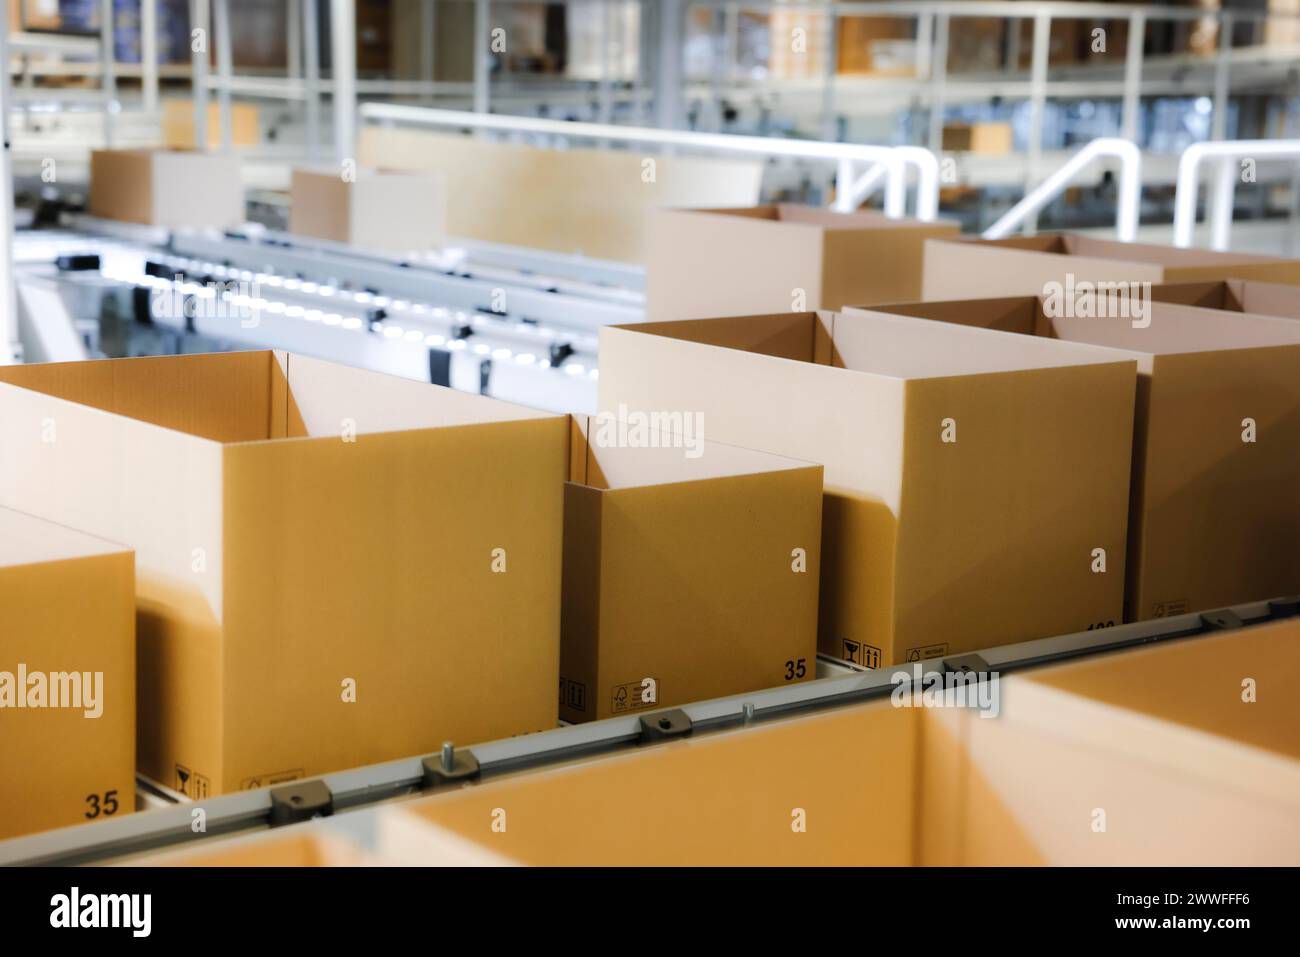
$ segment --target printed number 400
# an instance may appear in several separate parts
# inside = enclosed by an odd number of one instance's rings
[[[785,673],[784,677],[787,682],[798,678],[802,678],[806,676],[807,671],[805,658],[800,658],[796,660],[787,660],[785,663]]]
[[[84,816],[88,819],[95,819],[102,815],[110,816],[116,813],[119,807],[116,789],[105,792],[102,797],[98,794],[93,793],[87,796],[85,800],[89,807]]]

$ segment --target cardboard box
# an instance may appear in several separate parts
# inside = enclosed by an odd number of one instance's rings
[[[345,181],[337,168],[304,169],[294,168],[291,178],[289,231],[295,234],[395,252],[426,251],[445,242],[447,194],[445,177],[430,174],[360,168],[355,171],[355,179]]]
[[[359,133],[358,160],[362,165],[439,173],[454,187],[448,195],[447,230],[453,237],[539,248],[637,264],[645,260],[644,233],[648,211],[658,206],[753,205],[758,201],[763,169],[762,161],[645,154],[640,152],[571,148],[558,150],[420,131],[367,125]]]
[[[948,123],[944,125],[942,135],[942,150],[947,151],[971,152],[982,155],[1005,155],[1011,153],[1014,147],[1013,131],[1010,123],[994,122],[980,122],[976,123]]]
[[[1139,372],[1125,608],[1126,620],[1149,619],[1300,592],[1300,463],[1300,324],[1280,318],[1226,314],[1199,308],[1148,302],[1148,317],[1063,315],[1045,299],[1021,297],[877,307],[878,311],[1016,332],[1026,336],[1083,343],[1123,350],[1137,360]]]
[[[176,150],[192,150],[196,147],[194,108],[193,100],[186,98],[167,98],[162,101],[162,132],[163,144],[166,148]],[[259,114],[256,106],[250,103],[231,102],[231,145],[235,147],[250,147],[260,144]],[[219,103],[209,102],[207,109],[206,131],[206,144],[208,148],[217,148],[220,144],[221,129]]]
[[[1272,282],[1300,283],[1300,261],[1168,246],[1121,242],[1068,233],[998,240],[927,240],[924,251],[924,276],[921,299],[936,301],[997,296],[1043,295],[1048,283],[1065,283],[1070,275],[1074,281],[1185,282],[1223,279],[1233,277]]]
[[[567,420],[481,397],[284,353],[266,351],[0,367],[0,502],[134,546],[137,558],[140,731],[137,766],[146,775],[197,798],[438,750],[444,740],[465,745],[553,727],[557,720],[563,479],[566,473]]]
[[[1118,351],[885,316],[838,316],[832,313],[789,314],[606,327],[601,330],[600,410],[700,410],[712,439],[825,464],[819,650],[870,667],[1082,630],[1120,619],[1136,367],[1133,357]],[[1095,573],[1096,549],[1105,549],[1105,573]]]
[[[459,841],[517,864],[548,866],[812,865],[816,866],[1287,865],[1300,856],[1300,763],[1294,755],[1296,648],[1300,629],[1283,624],[1268,656],[1233,646],[1252,632],[1158,644],[1147,651],[1125,651],[1064,666],[1000,678],[996,719],[965,707],[896,707],[885,701],[682,740],[670,747],[645,749],[509,777],[385,808],[375,826],[378,848],[411,864],[439,864]],[[1190,714],[1204,708],[1221,719],[1205,728],[1147,713],[1146,692],[1155,686],[1157,697]],[[1260,675],[1260,693],[1276,703],[1267,715],[1240,701],[1242,674]],[[1115,686],[1095,695],[1098,682],[1066,679],[1075,668],[1109,670]],[[1200,669],[1177,664],[1183,648],[1195,653],[1206,640],[1221,645]],[[1270,725],[1273,739],[1287,741],[1286,752],[1258,746],[1264,735],[1247,727]],[[772,772],[798,766],[797,776]]]
[[[1153,285],[1151,292],[1153,300],[1163,302],[1209,308],[1232,312],[1300,319],[1300,291],[1293,285],[1234,279],[1221,281],[1162,284]]]
[[[928,238],[958,236],[958,224],[895,220],[875,212],[838,213],[826,209],[789,204],[732,209],[656,210],[650,216],[647,237],[646,280],[647,318],[656,321],[838,308],[849,302],[903,301],[917,298],[921,290],[922,247]]]
[[[815,678],[817,643],[818,564],[821,528],[822,467],[703,439],[679,412],[674,433],[648,422],[634,422],[635,434],[613,415],[574,419],[570,479],[566,487],[560,714],[566,721],[577,722],[647,711]]]
[[[133,812],[135,808],[135,669],[134,558],[131,549],[0,507],[0,768],[0,839]]]
[[[93,150],[91,156],[89,214],[97,217],[174,228],[180,227],[225,229],[240,225],[245,220],[243,192],[238,158],[225,154],[141,149]]]
[[[283,830],[265,831],[233,838],[200,841],[195,845],[132,858],[123,862],[126,867],[345,867],[378,866],[390,863],[367,851],[341,833],[327,828],[320,819]]]

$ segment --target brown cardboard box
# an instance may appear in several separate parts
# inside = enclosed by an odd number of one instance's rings
[[[1042,298],[1020,298],[881,306],[874,310],[1126,350],[1139,364],[1125,618],[1135,620],[1208,609],[1300,591],[1300,434],[1300,324],[1279,318],[1226,314],[1199,308],[1148,302],[1147,318],[1063,316]]]
[[[568,420],[476,396],[284,353],[249,352],[0,367],[0,503],[131,544],[136,549],[139,647],[139,770],[191,797],[202,797],[435,750],[446,740],[467,744],[554,727],[557,720],[562,515]]]
[[[227,228],[237,226],[244,221],[244,199],[238,158],[227,154],[138,149],[93,150],[91,156],[89,213],[97,217],[168,227]]]
[[[1195,283],[1157,284],[1152,286],[1152,298],[1156,301],[1203,307],[1226,311],[1300,319],[1300,290],[1293,285],[1234,279]]]
[[[983,155],[1005,155],[1013,151],[1013,133],[1011,124],[999,122],[981,122],[977,123],[948,123],[943,126],[942,147],[944,151],[970,152]]]
[[[126,866],[193,867],[344,867],[377,866],[390,863],[365,850],[339,833],[328,829],[319,819],[284,830],[277,830],[232,838],[200,841],[196,845],[133,858],[120,862]]]
[[[1300,261],[1148,244],[1127,243],[1068,233],[998,240],[963,239],[926,241],[924,252],[924,276],[921,299],[935,301],[996,296],[1043,295],[1047,283],[1065,283],[1069,274],[1075,281],[1184,282],[1238,277],[1270,282],[1300,283]]]
[[[132,812],[135,808],[135,677],[134,558],[130,549],[0,507],[0,768],[0,839]]]
[[[758,201],[763,169],[760,161],[677,156],[646,155],[639,152],[572,148],[559,150],[369,125],[359,132],[358,160],[362,165],[440,173],[453,185],[448,198],[447,229],[454,237],[526,246],[626,262],[644,262],[644,231],[648,211],[656,206],[752,205]]]
[[[1294,745],[1297,625],[1278,624],[1266,648],[1262,628],[1215,638],[1196,638],[1000,679],[998,718],[967,708],[903,708],[880,702],[681,740],[672,744],[519,775],[382,809],[375,831],[379,848],[412,864],[443,864],[449,849],[471,842],[481,855],[529,865],[941,865],[1286,865],[1300,856],[1300,766]],[[1240,700],[1243,674],[1259,675],[1259,690],[1275,703],[1268,713]],[[796,776],[772,770],[798,766]],[[1153,710],[1148,691],[1163,705]]]
[[[614,415],[574,420],[570,480],[566,487],[560,716],[574,723],[747,692],[815,677],[822,467],[708,441],[679,412],[677,431],[669,432],[648,421],[633,421],[634,433]]]
[[[819,645],[821,652],[872,667],[1081,630],[1120,619],[1136,367],[1133,356],[1106,349],[954,327],[900,317],[788,314],[605,327],[601,332],[600,410],[688,409],[701,411],[712,439],[825,464]],[[1105,573],[1094,572],[1095,549],[1105,549]]]
[[[162,101],[162,127],[163,143],[166,148],[177,150],[193,150],[196,144],[193,100],[186,98],[167,98]],[[231,145],[237,147],[257,146],[260,141],[259,117],[257,107],[251,103],[231,102]],[[220,105],[211,101],[207,108],[206,141],[208,147],[215,148],[220,144]]]
[[[847,303],[909,300],[920,296],[922,248],[928,238],[958,236],[958,224],[891,219],[877,212],[839,213],[815,207],[781,204],[731,209],[657,210],[650,214],[647,236],[646,279],[647,317],[654,321],[838,308]]]
[[[424,251],[444,243],[446,239],[447,190],[445,177],[439,175],[363,168],[356,169],[354,179],[345,180],[337,169],[296,169],[292,170],[289,230],[295,234],[397,252]]]

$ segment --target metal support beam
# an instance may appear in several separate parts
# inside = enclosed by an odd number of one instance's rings
[[[150,113],[157,111],[159,107],[158,97],[159,89],[159,66],[157,35],[157,0],[141,0],[140,16],[141,20],[141,76],[143,109]]]
[[[101,52],[101,90],[104,102],[103,125],[104,144],[108,149],[113,147],[113,127],[115,115],[118,109],[116,85],[114,31],[114,13],[113,0],[100,0]],[[8,51],[4,50],[4,70],[8,72]]]
[[[21,358],[21,347],[19,337],[13,252],[14,230],[14,210],[10,126],[11,78],[8,66],[8,16],[0,17],[0,51],[5,51],[5,69],[0,70],[0,134],[3,138],[0,154],[0,365],[9,364]]]
[[[208,0],[190,0],[191,81],[194,116],[194,145],[196,150],[205,150],[208,146],[207,130],[209,53],[210,49],[210,10]]]
[[[491,48],[490,5],[489,0],[475,0],[473,74],[474,96],[474,112],[487,113],[490,109],[490,86]]]
[[[318,158],[321,137],[320,70],[319,56],[320,47],[317,0],[292,0],[303,4],[302,17],[304,60],[305,123],[306,157],[313,162]]]
[[[290,79],[300,79],[303,72],[303,7],[298,0],[288,0],[287,9],[286,40],[286,60],[287,74]]]
[[[218,83],[219,125],[219,143],[222,150],[228,150],[232,148],[231,80],[233,73],[232,36],[230,17],[229,0],[215,0],[214,17],[214,35],[216,51]]]
[[[1121,136],[1137,144],[1140,134],[1141,76],[1142,76],[1146,22],[1146,13],[1138,10],[1129,19],[1124,81],[1124,91]]]
[[[657,5],[658,30],[657,67],[654,78],[655,125],[663,129],[681,129],[685,112],[683,103],[684,85],[683,50],[685,26],[685,8],[682,0],[661,0]]]
[[[1028,136],[1028,156],[1025,187],[1027,195],[1039,178],[1041,170],[1050,45],[1051,15],[1041,12],[1035,15],[1032,52],[1030,109],[1030,124]],[[1037,210],[1026,219],[1024,230],[1026,235],[1035,235],[1037,227]]]
[[[356,25],[355,0],[331,0],[332,81],[335,158],[337,162],[355,159],[356,151],[355,129],[356,107]]]
[[[942,138],[945,108],[945,91],[949,44],[950,17],[946,13],[936,14],[934,29],[934,48],[931,63],[932,70],[930,85],[929,132],[928,140],[929,148],[934,154],[942,153]]]
[[[435,5],[434,0],[421,0],[419,58],[419,77],[422,81],[432,84],[435,79]]]
[[[1233,19],[1230,13],[1221,12],[1219,18],[1219,33],[1215,67],[1211,139],[1217,141],[1224,140],[1227,136],[1228,111],[1230,95],[1230,58],[1233,27]]]

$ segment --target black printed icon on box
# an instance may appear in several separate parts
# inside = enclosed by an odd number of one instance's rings
[[[208,797],[210,793],[210,784],[209,779],[202,775],[197,774],[183,765],[177,764],[175,768],[176,780],[175,788],[181,794],[193,800],[199,800]]]
[[[300,779],[305,777],[305,769],[297,768],[283,771],[261,774],[241,780],[240,785],[240,790],[250,790],[277,785]]]
[[[866,668],[873,669],[880,667],[881,655],[880,648],[848,639],[843,639],[843,660]]]
[[[575,710],[585,712],[586,708],[586,688],[584,683],[564,678],[560,678],[560,704]]]

